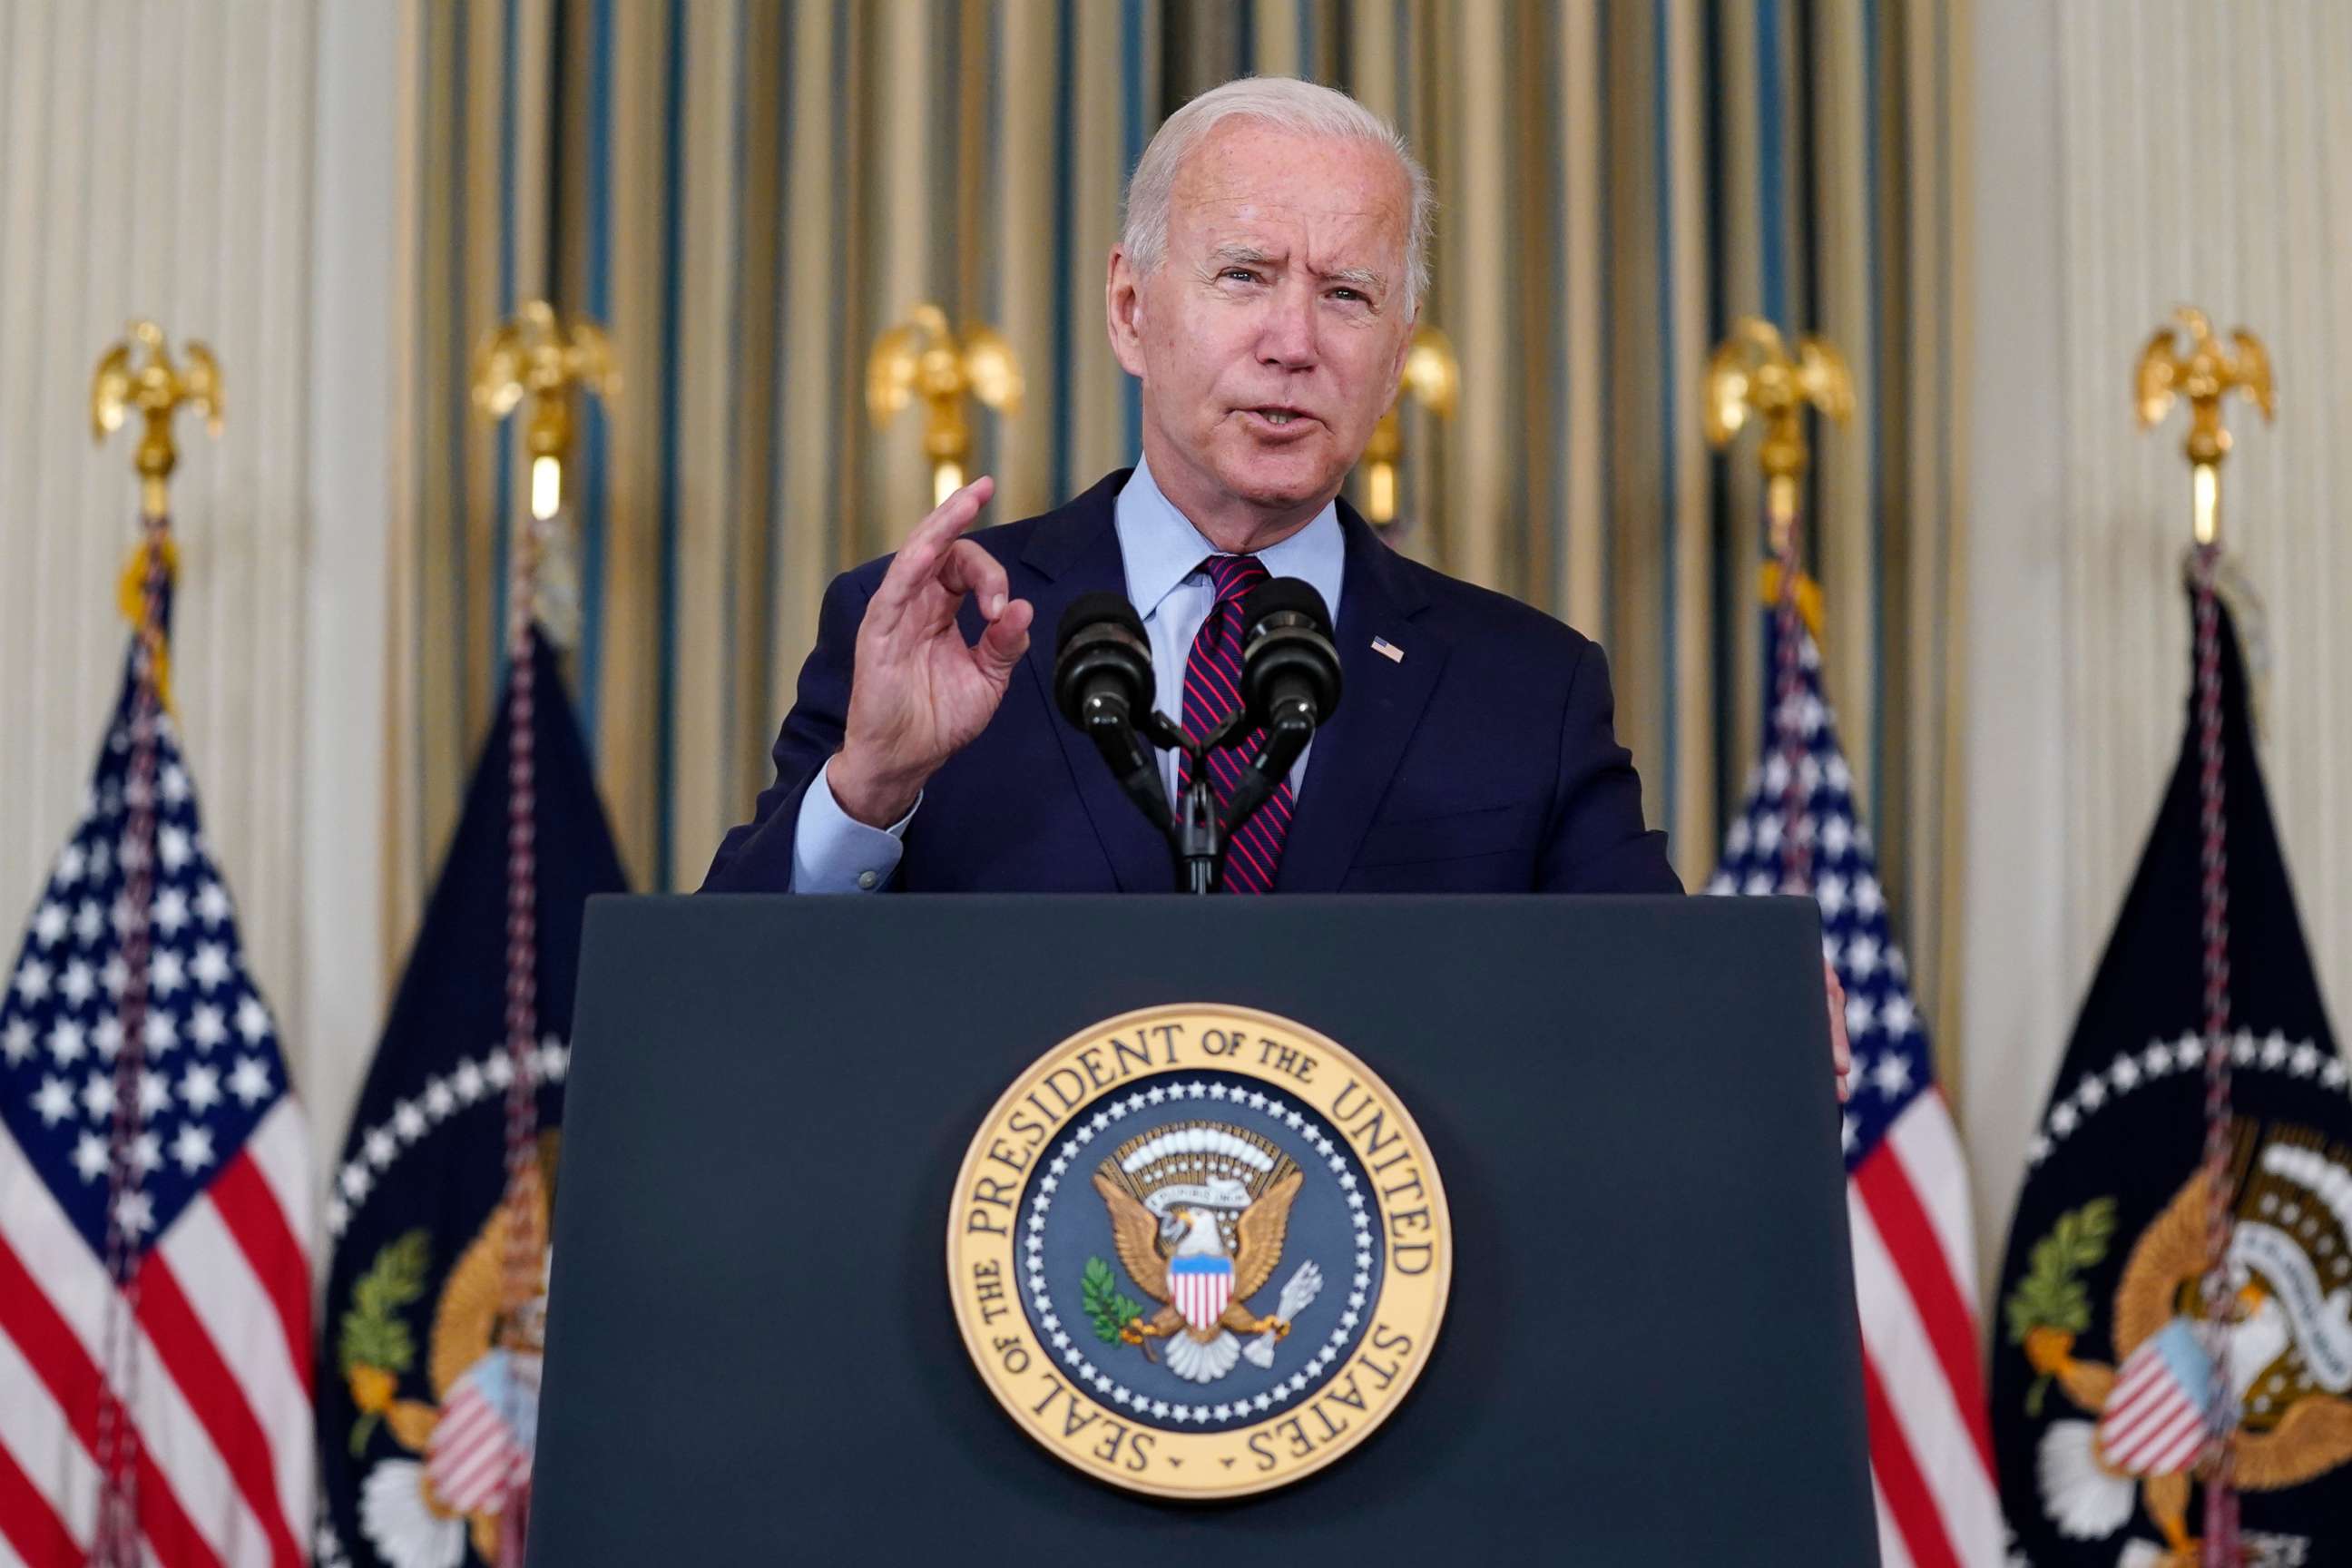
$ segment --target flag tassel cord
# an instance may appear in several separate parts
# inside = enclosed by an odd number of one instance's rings
[[[142,488],[142,537],[129,766],[125,783],[126,843],[117,851],[125,867],[122,952],[125,978],[119,1010],[121,1039],[114,1065],[114,1102],[108,1148],[107,1267],[112,1285],[102,1326],[103,1384],[96,1418],[100,1500],[90,1560],[95,1568],[133,1568],[140,1561],[138,1430],[131,1413],[137,1407],[139,1247],[127,1200],[141,1180],[134,1163],[144,1119],[141,1083],[144,1072],[150,976],[152,874],[156,847],[155,801],[157,732],[163,709],[161,693],[170,529],[157,479]]]
[[[2220,640],[2215,585],[2217,542],[2199,542],[2194,558],[2197,716],[2199,741],[2205,1101],[2204,1173],[2207,1201],[2207,1259],[2201,1291],[2212,1369],[2203,1555],[2206,1568],[2235,1568],[2240,1562],[2237,1496],[2232,1482],[2236,1416],[2228,1346],[2234,1300],[2230,1264],[2234,1194],[2231,1164],[2231,1075],[2228,1038],[2231,1013],[2224,762]]]
[[[140,482],[140,542],[123,584],[122,607],[133,624],[133,686],[124,791],[125,837],[116,851],[125,872],[120,930],[124,977],[117,1020],[121,1034],[114,1063],[114,1100],[108,1139],[107,1268],[113,1286],[104,1315],[95,1448],[100,1491],[89,1561],[97,1568],[131,1568],[141,1561],[137,1407],[140,1242],[131,1202],[142,1176],[138,1162],[145,1113],[141,1089],[146,1067],[160,726],[168,709],[167,605],[174,566],[168,486],[178,459],[173,421],[183,405],[199,410],[215,437],[223,426],[222,380],[216,361],[203,342],[190,341],[175,363],[161,327],[141,319],[101,356],[92,376],[89,406],[93,438],[101,442],[135,413],[142,421],[132,462]]]
[[[562,505],[562,468],[571,443],[575,387],[610,396],[620,384],[609,342],[595,322],[562,316],[547,301],[534,300],[487,334],[477,351],[472,395],[478,413],[496,422],[530,401],[524,444],[530,459],[530,508],[517,536],[506,592],[508,828],[505,1021],[508,1064],[501,1297],[511,1331],[523,1308],[543,1293],[551,1207],[542,1185],[538,1150],[538,935],[536,693],[537,594],[543,552]],[[497,1558],[501,1568],[520,1568],[526,1532],[530,1456],[519,1455],[500,1517]]]
[[[2267,419],[2274,416],[2274,392],[2268,353],[2257,337],[2240,327],[2223,342],[2202,310],[2184,305],[2146,343],[2134,372],[2135,409],[2141,427],[2152,429],[2179,400],[2189,405],[2189,427],[2183,452],[2189,463],[2192,542],[2189,573],[2194,598],[2195,715],[2199,763],[2204,1058],[2204,1137],[2202,1174],[2207,1207],[2207,1246],[2200,1303],[2211,1369],[2205,1449],[2200,1458],[2206,1488],[2201,1555],[2205,1568],[2236,1568],[2242,1560],[2238,1500],[2233,1482],[2239,1414],[2230,1370],[2229,1348],[2237,1300],[2230,1258],[2235,1187],[2231,1161],[2233,1116],[2229,1032],[2231,1016],[2224,733],[2217,581],[2221,551],[2220,467],[2233,445],[2221,413],[2231,392],[2243,393]]]
[[[506,1301],[510,1307],[536,1296],[540,1253],[536,1208],[537,1191],[535,1068],[537,959],[535,805],[536,760],[533,742],[536,700],[530,608],[536,581],[538,542],[536,523],[526,526],[518,542],[511,574],[508,633],[508,824],[506,1034],[513,1073],[508,1087]]]
[[[1797,482],[1794,474],[1775,474],[1767,480],[1767,508],[1778,567],[1777,592],[1774,595],[1776,683],[1773,709],[1786,774],[1782,795],[1783,863],[1782,892],[1808,896],[1811,891],[1811,831],[1802,814],[1805,794],[1802,773],[1809,754],[1804,732],[1799,587],[1801,577],[1801,524],[1796,498]]]

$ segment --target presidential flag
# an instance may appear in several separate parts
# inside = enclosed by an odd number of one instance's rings
[[[142,715],[134,654],[90,778],[82,815],[38,895],[0,1007],[0,1561],[79,1565],[96,1552],[102,1493],[126,1528],[106,1549],[163,1564],[298,1563],[313,1502],[310,1170],[303,1115],[289,1092],[275,1023],[246,967],[232,900],[204,835],[194,782],[168,710]],[[143,1003],[125,1008],[134,964],[143,949]]]
[[[319,1447],[322,1500],[314,1547],[319,1564],[454,1565],[517,1560],[528,1505],[545,1304],[542,1271],[529,1268],[519,1288],[514,1258],[541,1256],[555,1175],[582,920],[588,897],[625,888],[614,841],[597,797],[589,759],[550,647],[533,635],[530,711],[538,1042],[527,1054],[536,1107],[538,1183],[525,1235],[514,1234],[508,1194],[509,1089],[514,1081],[508,1026],[512,686],[474,771],[466,803],[330,1183],[326,1219],[331,1247],[321,1329]]]
[[[1821,907],[1825,953],[1843,984],[1855,1071],[1843,1125],[1873,1471],[1882,1557],[1885,1564],[1977,1568],[2001,1561],[2000,1521],[1992,1480],[1979,1360],[1967,1174],[1955,1127],[1936,1081],[1927,1033],[1912,998],[1904,954],[1894,938],[1869,831],[1855,807],[1853,782],[1823,695],[1816,642],[1801,626],[1785,680],[1775,682],[1760,762],[1750,774],[1741,815],[1728,830],[1720,868],[1707,892],[1752,895],[1811,890]],[[1780,670],[1779,639],[1768,616],[1768,670]]]
[[[2042,1568],[2186,1568],[2201,1561],[2208,1424],[2236,1428],[2230,1447],[2247,1564],[2352,1563],[2352,1103],[2300,924],[2260,770],[2234,630],[2216,605],[2226,921],[2216,935],[2228,960],[2230,1109],[2222,1142],[2231,1195],[2227,1249],[2230,1330],[2219,1360],[2205,1326],[2200,1289],[2213,1234],[2202,1168],[2206,1148],[2205,833],[2196,692],[2171,783],[2032,1135],[2002,1268],[1990,1375],[1992,1426],[2003,1506],[2021,1560]]]

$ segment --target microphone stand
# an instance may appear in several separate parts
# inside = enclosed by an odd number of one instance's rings
[[[1340,675],[1321,597],[1305,583],[1276,581],[1255,595],[1262,634],[1244,658],[1244,683],[1254,694],[1198,739],[1142,700],[1152,678],[1140,622],[1126,601],[1108,592],[1083,595],[1065,612],[1054,687],[1056,706],[1090,739],[1125,795],[1164,832],[1171,847],[1177,891],[1207,895],[1220,886],[1232,835],[1279,790],[1339,694]],[[1263,721],[1265,735],[1241,773],[1221,811],[1207,759],[1256,718]],[[1171,809],[1159,760],[1142,742],[1188,760],[1190,778]]]
[[[1181,728],[1155,709],[1138,727],[1160,749],[1178,752],[1189,760],[1189,781],[1164,821],[1175,868],[1175,891],[1203,895],[1214,891],[1221,879],[1229,826],[1220,822],[1206,754],[1235,728],[1245,715],[1238,710],[1196,742]]]
[[[1266,741],[1249,763],[1226,813],[1219,813],[1206,756],[1251,720],[1247,709],[1236,709],[1197,742],[1156,709],[1137,726],[1144,737],[1161,749],[1178,752],[1190,760],[1189,781],[1165,820],[1176,872],[1175,891],[1208,895],[1219,887],[1231,835],[1272,795],[1314,732],[1314,723],[1301,716],[1282,715],[1269,727]]]

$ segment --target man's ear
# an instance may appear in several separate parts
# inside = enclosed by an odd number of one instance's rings
[[[1116,358],[1126,372],[1140,380],[1144,374],[1141,349],[1143,298],[1142,280],[1121,247],[1114,246],[1109,252],[1106,286],[1106,319],[1110,342]]]

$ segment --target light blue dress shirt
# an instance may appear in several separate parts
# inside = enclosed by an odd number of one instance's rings
[[[1162,493],[1141,458],[1116,499],[1114,522],[1124,564],[1128,595],[1142,618],[1152,653],[1158,709],[1181,723],[1184,672],[1192,643],[1214,604],[1215,589],[1200,563],[1219,551]],[[877,891],[886,886],[901,856],[903,834],[922,802],[886,831],[848,818],[832,794],[823,767],[805,793],[796,827],[791,891],[805,893]],[[1271,576],[1301,578],[1320,593],[1337,624],[1344,571],[1345,543],[1334,504],[1327,504],[1305,527],[1257,554]],[[1178,757],[1167,752],[1159,756],[1164,783],[1173,799]],[[1311,742],[1288,775],[1295,795],[1300,789],[1312,750]]]

